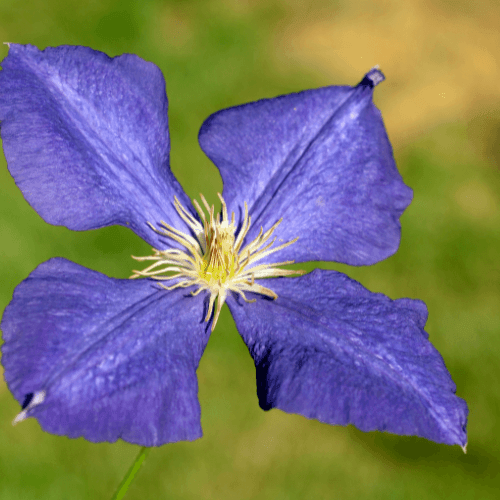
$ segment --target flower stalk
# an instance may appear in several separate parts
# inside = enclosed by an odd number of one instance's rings
[[[112,500],[119,500],[123,499],[130,485],[134,479],[137,473],[144,462],[151,449],[152,448],[143,446],[140,450],[134,462],[127,472],[117,490],[111,499]]]

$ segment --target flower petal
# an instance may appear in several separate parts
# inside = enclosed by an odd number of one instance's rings
[[[155,65],[130,54],[112,58],[86,47],[70,46],[50,47],[40,52],[36,47],[10,44],[9,55],[3,60],[0,75],[0,113],[2,139],[9,170],[27,200],[47,222],[77,230],[85,230],[115,224],[131,227],[138,235],[154,246],[158,246],[158,236],[146,225],[147,220],[155,225],[162,219],[180,229],[185,227],[172,204],[175,194],[186,207],[191,204],[169,168],[170,145],[167,115],[168,104],[163,76]]]
[[[437,442],[465,445],[467,440],[465,428],[468,412],[466,402],[455,395],[455,386],[439,353],[427,339],[428,335],[423,329],[427,318],[427,310],[424,302],[408,299],[392,300],[381,294],[372,293],[343,274],[333,271],[316,270],[302,277],[267,280],[265,285],[279,294],[276,302],[259,296],[254,304],[241,304],[233,297],[227,300],[239,331],[248,347],[256,365],[258,402],[265,411],[275,407],[291,413],[296,413],[331,424],[353,424],[363,431],[380,430],[406,435],[417,435]]]
[[[198,400],[196,370],[209,336],[209,331],[203,321],[203,297],[191,297],[185,290],[165,291],[149,280],[127,280],[113,279],[57,257],[41,264],[15,290],[12,302],[6,308],[1,325],[3,333],[2,359],[7,385],[30,417],[35,417],[47,432],[74,438],[82,436],[92,442],[124,440],[146,446],[158,446],[167,442],[201,438],[200,409]]]
[[[411,201],[413,191],[404,184],[396,166],[380,113],[372,101],[373,87],[385,78],[379,70],[373,68],[356,87],[333,86],[267,99],[220,111],[207,119],[200,130],[199,141],[203,150],[219,168],[224,184],[224,196],[229,208],[242,218],[243,201],[247,201],[254,228],[246,238],[250,241],[262,225],[266,229],[283,216],[283,222],[274,233],[280,241],[289,241],[299,236],[298,242],[280,252],[277,259],[298,261],[329,260],[355,265],[373,264],[393,254],[398,248],[400,237],[399,217]]]

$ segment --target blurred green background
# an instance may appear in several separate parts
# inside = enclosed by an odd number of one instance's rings
[[[423,298],[429,307],[428,331],[470,408],[468,452],[420,439],[325,425],[277,410],[262,412],[257,403],[254,366],[226,308],[208,345],[198,371],[204,437],[198,441],[172,444],[153,450],[128,493],[126,499],[366,499],[498,499],[500,446],[495,426],[500,415],[500,289],[498,254],[500,247],[500,59],[500,5],[496,2],[397,0],[380,1],[278,0],[100,0],[82,1],[69,0],[0,0],[0,41],[38,45],[85,44],[114,56],[129,51],[157,64],[165,74],[170,105],[172,169],[191,198],[203,192],[211,203],[223,186],[217,170],[202,153],[196,139],[202,120],[216,110],[257,99],[329,84],[356,84],[374,64],[379,64],[388,79],[375,90],[375,101],[382,111],[402,177],[414,190],[414,201],[402,217],[403,235],[400,251],[388,260],[364,269],[325,263],[320,266],[342,270],[372,290],[394,297]],[[99,445],[45,434],[33,418],[13,428],[11,422],[19,408],[2,380],[0,384],[0,499],[108,499],[138,452],[138,447],[121,442]],[[9,303],[14,288],[38,264],[54,256],[62,256],[112,276],[128,277],[134,264],[129,255],[149,254],[149,247],[123,227],[76,233],[44,223],[25,201],[9,175],[2,155],[0,162],[0,311]],[[1,59],[7,54],[7,46],[0,46]]]

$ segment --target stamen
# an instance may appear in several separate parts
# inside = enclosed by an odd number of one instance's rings
[[[238,293],[244,301],[250,303],[257,300],[248,300],[244,292],[257,293],[274,299],[278,296],[271,290],[256,283],[257,279],[303,274],[304,271],[287,270],[277,267],[294,263],[294,261],[284,261],[276,263],[253,265],[258,261],[295,243],[298,238],[273,248],[276,237],[269,241],[282,219],[278,220],[266,231],[261,227],[258,235],[241,250],[242,245],[251,227],[251,218],[248,213],[248,205],[244,202],[244,215],[241,227],[236,237],[235,212],[231,213],[230,220],[226,202],[218,192],[222,210],[215,216],[214,209],[200,193],[200,197],[204,210],[197,201],[193,199],[193,204],[199,215],[201,222],[195,219],[191,213],[174,196],[174,207],[192,233],[187,234],[162,221],[159,229],[148,223],[153,231],[182,245],[184,249],[171,248],[166,250],[153,249],[153,256],[133,257],[137,261],[154,261],[142,271],[134,270],[131,278],[148,277],[159,281],[158,285],[167,290],[179,288],[198,287],[190,294],[195,296],[206,290],[210,293],[207,313],[205,319],[207,323],[213,315],[212,332],[218,320],[222,307],[226,300],[228,291]],[[176,280],[171,286],[167,286],[162,282]],[[195,234],[196,239],[190,235]]]
[[[235,243],[235,252],[239,252],[242,243],[244,238],[248,232],[250,227],[251,219],[248,215],[248,207],[246,201],[244,204],[245,210],[245,214],[243,224],[239,234]],[[234,219],[234,211],[233,213],[233,221]]]

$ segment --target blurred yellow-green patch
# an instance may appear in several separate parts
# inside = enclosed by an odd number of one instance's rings
[[[470,407],[468,452],[416,438],[361,432],[351,427],[334,427],[275,410],[265,413],[257,405],[254,365],[225,308],[198,369],[204,436],[200,441],[166,445],[152,451],[125,499],[358,499],[497,499],[500,445],[495,426],[500,418],[500,91],[500,4],[492,0],[477,2],[442,0],[434,2],[295,0],[102,0],[98,1],[0,0],[0,40],[44,46],[66,44],[87,45],[112,55],[130,51],[158,65],[164,72],[169,100],[173,171],[191,198],[201,192],[214,204],[223,185],[217,170],[198,148],[197,134],[202,121],[215,110],[257,99],[329,84],[355,85],[374,64],[379,64],[388,79],[375,90],[403,179],[414,189],[414,200],[402,218],[403,236],[399,253],[381,263],[362,269],[322,262],[322,267],[342,270],[374,291],[397,297],[421,298],[429,307],[429,337],[443,356],[457,386],[457,394],[466,399]],[[45,434],[32,418],[13,428],[11,422],[19,408],[2,379],[0,383],[0,500],[109,499],[136,455],[139,448],[125,443],[97,444]],[[128,277],[134,264],[129,255],[148,254],[148,246],[123,227],[78,233],[46,224],[27,204],[8,173],[2,154],[0,161],[0,311],[9,303],[14,288],[38,264],[54,256],[62,256],[112,276]],[[1,59],[7,54],[7,46],[0,46]]]

